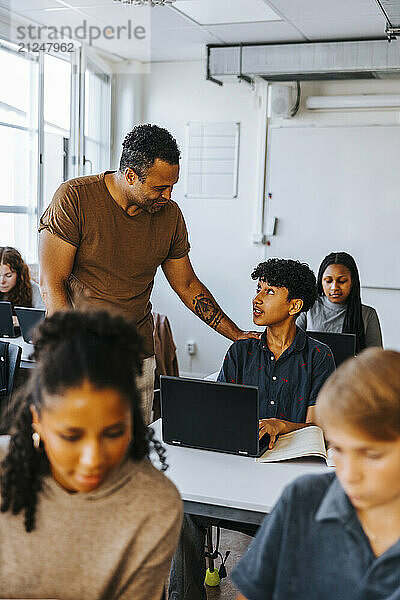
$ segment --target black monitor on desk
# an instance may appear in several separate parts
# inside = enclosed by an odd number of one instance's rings
[[[8,337],[13,338],[20,334],[14,326],[13,321],[12,306],[10,302],[6,301],[0,301],[0,337]]]
[[[15,306],[15,312],[18,318],[21,330],[24,341],[28,343],[32,343],[32,335],[35,328],[45,317],[45,310],[43,309],[23,307],[19,307]]]
[[[331,350],[337,367],[343,362],[349,358],[354,357],[356,353],[356,335],[349,333],[337,333],[313,331],[306,331],[308,336],[328,346]]]

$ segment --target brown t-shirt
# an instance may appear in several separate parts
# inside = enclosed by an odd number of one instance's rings
[[[177,204],[171,201],[157,213],[151,214],[144,211],[131,217],[114,201],[105,184],[105,173],[72,179],[62,184],[56,192],[51,203],[40,219],[39,231],[45,229],[77,248],[73,270],[68,281],[68,292],[73,306],[78,307],[88,306],[116,310],[135,322],[145,342],[145,358],[154,354],[153,331],[150,297],[157,268],[167,259],[176,259],[184,257],[190,249],[186,227],[183,216]]]

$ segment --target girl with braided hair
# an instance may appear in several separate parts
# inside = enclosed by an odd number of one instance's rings
[[[1,463],[0,564],[0,587],[2,598],[56,598],[60,600],[106,600],[119,599],[152,600],[160,598],[181,527],[182,505],[176,488],[149,460],[150,442],[158,455],[163,471],[166,467],[164,451],[160,443],[154,440],[152,430],[144,427],[135,380],[141,370],[142,342],[133,324],[106,312],[83,313],[75,311],[55,313],[38,327],[34,341],[36,368],[27,384],[17,395],[11,408],[13,419],[9,440],[2,437],[0,444]]]
[[[297,325],[304,330],[313,331],[323,331],[337,333],[352,333],[356,335],[356,352],[358,353],[364,348],[374,346],[382,347],[382,337],[380,325],[376,310],[372,307],[362,304],[360,293],[360,279],[358,269],[354,258],[346,252],[333,252],[326,256],[320,265],[317,280],[317,300],[311,309],[306,313],[302,313],[297,320]]]
[[[19,306],[41,308],[45,308],[40,292],[39,285],[34,281],[30,279],[30,274],[28,265],[26,264],[18,250],[12,247],[0,247],[0,301],[11,301],[12,307]]]

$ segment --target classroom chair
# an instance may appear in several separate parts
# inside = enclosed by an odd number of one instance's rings
[[[6,381],[6,389],[0,398],[0,433],[7,433],[9,422],[9,407],[12,396],[16,386],[16,382],[20,366],[22,350],[19,346],[6,342],[0,341],[0,357],[2,360]]]

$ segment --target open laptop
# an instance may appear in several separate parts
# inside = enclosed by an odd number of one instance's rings
[[[264,453],[269,443],[269,437],[267,433],[260,441],[258,437],[259,425],[259,403],[257,387],[166,376],[160,376],[162,432],[164,442],[176,446],[181,446],[256,457]]]
[[[13,338],[19,335],[17,328],[15,328],[13,323],[12,306],[10,302],[6,301],[0,301],[0,337],[9,337]]]
[[[32,343],[32,334],[37,324],[45,318],[45,310],[43,309],[23,307],[17,307],[17,305],[14,309],[18,319],[21,331],[24,341],[28,343]]]
[[[337,367],[348,358],[356,356],[356,335],[349,333],[334,333],[328,332],[306,331],[308,336],[327,345],[331,349]]]

